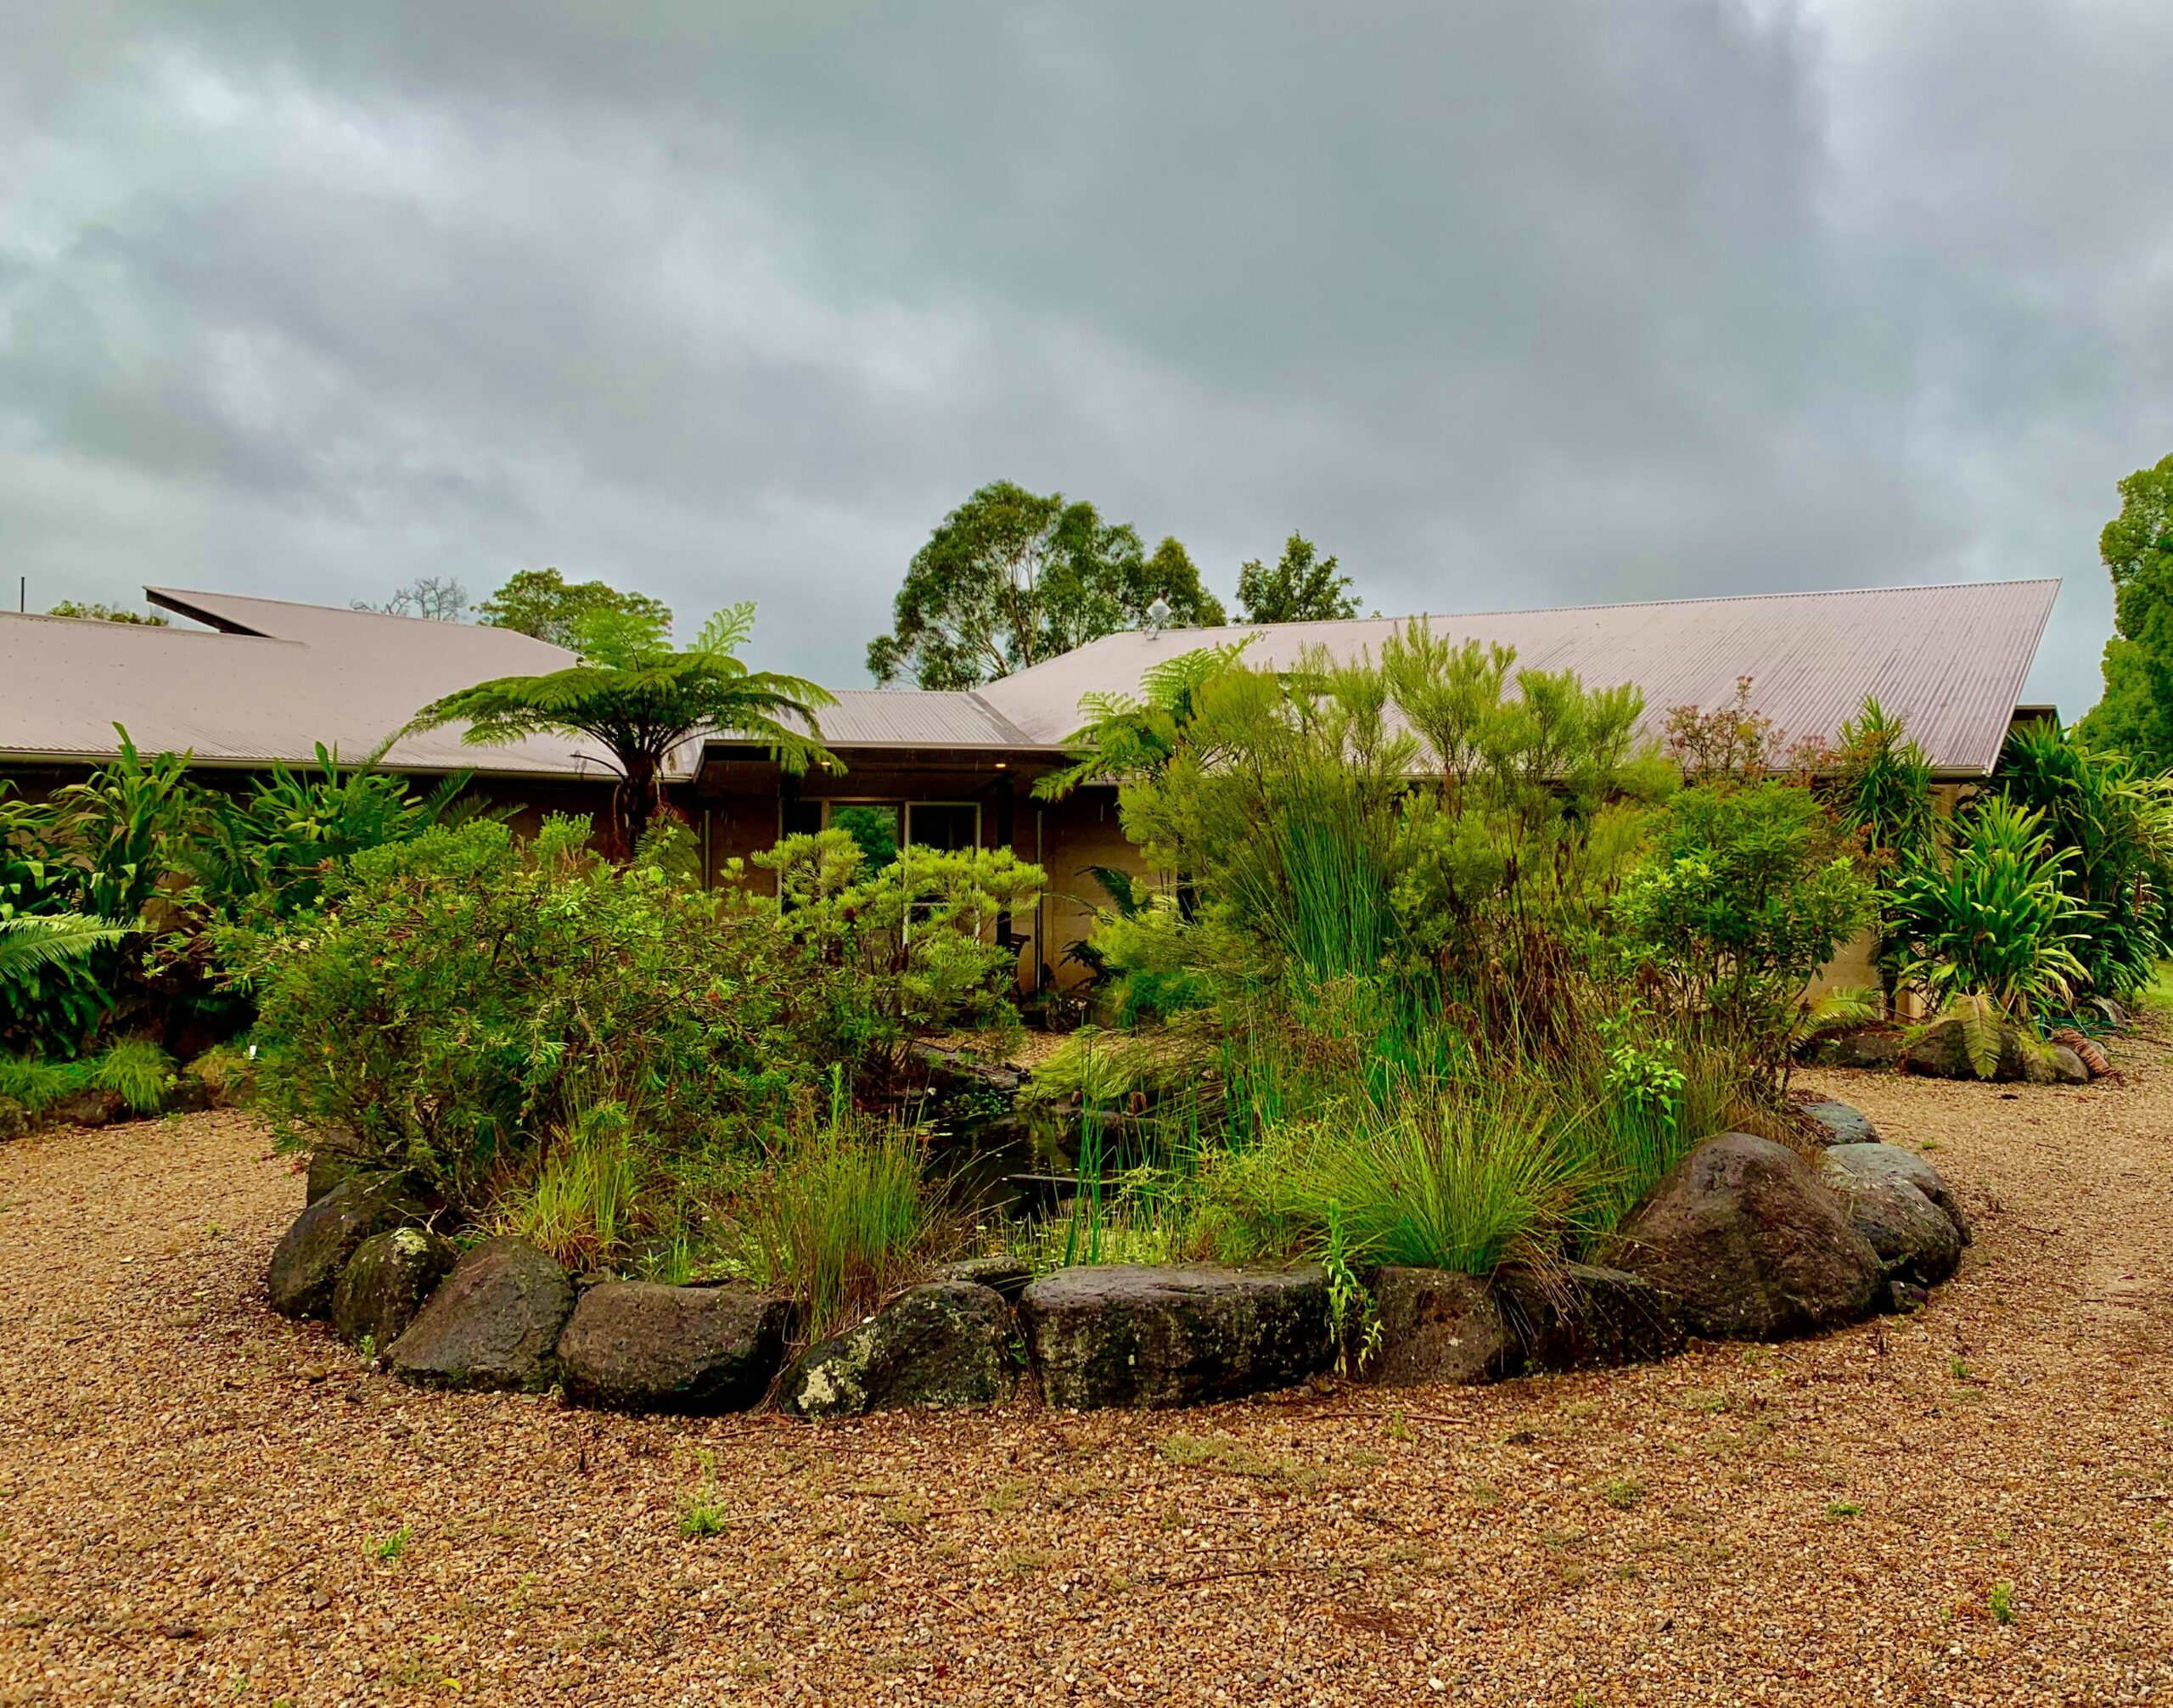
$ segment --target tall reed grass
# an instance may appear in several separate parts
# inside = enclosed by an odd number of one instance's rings
[[[891,1127],[863,1136],[835,1121],[814,1136],[781,1149],[742,1201],[744,1267],[755,1284],[789,1291],[802,1304],[807,1333],[820,1338],[908,1281],[930,1261],[948,1230],[935,1190],[924,1179],[922,1150],[910,1130]]]

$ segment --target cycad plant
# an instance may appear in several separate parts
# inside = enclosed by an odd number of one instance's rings
[[[2064,887],[2071,856],[2052,846],[2041,815],[1996,795],[1979,802],[1962,819],[1956,845],[1946,856],[1921,849],[1906,862],[1889,896],[1889,912],[1906,949],[1901,976],[1943,1008],[1954,997],[1981,995],[2012,1020],[2028,1021],[2043,1009],[2065,1006],[2087,973],[2077,953],[2091,918]]]

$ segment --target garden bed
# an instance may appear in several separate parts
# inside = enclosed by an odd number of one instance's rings
[[[343,1171],[339,1152],[322,1152],[309,1170],[312,1200],[273,1251],[267,1290],[288,1316],[332,1318],[342,1336],[413,1385],[536,1391],[557,1386],[578,1401],[637,1411],[746,1410],[773,1395],[783,1410],[817,1419],[890,1408],[994,1405],[1029,1373],[1051,1405],[1074,1409],[1187,1407],[1289,1387],[1334,1369],[1395,1385],[1476,1381],[1667,1357],[1693,1336],[1766,1341],[1830,1329],[1879,1311],[1914,1311],[1954,1269],[1970,1236],[1966,1217],[1934,1166],[1920,1155],[1880,1143],[1872,1122],[1845,1103],[1813,1104],[1814,1157],[1752,1134],[1724,1134],[1694,1149],[1631,1209],[1607,1251],[1615,1267],[1575,1263],[1472,1276],[1451,1271],[1375,1266],[1344,1289],[1319,1265],[1269,1270],[1204,1264],[1068,1266],[1036,1279],[1026,1267],[979,1259],[884,1300],[866,1318],[788,1358],[802,1314],[793,1299],[741,1285],[673,1286],[570,1274],[544,1252],[510,1236],[483,1240],[462,1255],[429,1226],[432,1212],[396,1177]]]

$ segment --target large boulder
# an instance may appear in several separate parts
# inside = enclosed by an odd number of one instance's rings
[[[1688,1332],[1716,1339],[1771,1340],[1812,1332],[1859,1318],[1871,1308],[1885,1275],[1878,1255],[1845,1214],[1839,1200],[1794,1150],[1771,1139],[1731,1132],[1702,1143],[1654,1188],[1625,1220],[1617,1236],[1617,1266],[1677,1300],[1680,1319]]]
[[[1009,1305],[991,1288],[954,1278],[909,1288],[863,1322],[809,1349],[794,1365],[780,1386],[780,1406],[789,1413],[816,1419],[856,1415],[876,1410],[921,1407],[968,1407],[991,1405],[1008,1396],[1015,1382],[1014,1320]]]
[[[1816,1065],[1873,1070],[1890,1069],[1900,1060],[1904,1047],[1901,1033],[1885,1025],[1874,1023],[1824,1033],[1811,1041],[1801,1052],[1803,1059]]]
[[[1019,1312],[1047,1402],[1064,1407],[1173,1407],[1199,1404],[1292,1385],[1326,1369],[1334,1359],[1327,1278],[1317,1266],[1287,1271],[1248,1271],[1208,1266],[1161,1267],[1111,1266],[1064,1269],[1036,1282],[1021,1296]]]
[[[1676,1300],[1648,1281],[1620,1269],[1573,1262],[1544,1273],[1518,1268],[1497,1271],[1492,1285],[1519,1363],[1536,1371],[1558,1372],[1654,1362],[1681,1351],[1687,1338]]]
[[[641,1411],[715,1412],[744,1410],[760,1402],[778,1368],[795,1314],[789,1301],[738,1287],[683,1287],[633,1282],[604,1282],[583,1291],[556,1348],[567,1393],[591,1403]]]
[[[72,1126],[95,1128],[128,1119],[130,1112],[125,1099],[116,1091],[92,1087],[73,1092],[44,1105],[38,1114],[41,1126]]]
[[[361,1244],[370,1237],[417,1219],[420,1211],[412,1200],[389,1184],[357,1177],[347,1180],[307,1206],[275,1246],[267,1273],[267,1290],[272,1308],[292,1318],[323,1318],[330,1312],[338,1278]]]
[[[1878,1254],[1888,1278],[1906,1280],[1927,1286],[1946,1279],[1958,1265],[1962,1244],[1962,1233],[1954,1221],[1918,1186],[1899,1171],[1849,1160],[1835,1161],[1830,1150],[1819,1171],[1820,1177],[1837,1195],[1850,1222]],[[1837,1151],[1863,1152],[1891,1148],[1867,1145],[1837,1147]]]
[[[573,1284],[564,1268],[547,1255],[516,1239],[501,1236],[468,1252],[390,1350],[388,1362],[395,1376],[419,1386],[541,1391],[558,1378],[555,1346],[575,1305]]]
[[[2064,1042],[2052,1046],[2050,1059],[2053,1078],[2056,1082],[2072,1085],[2088,1084],[2092,1077],[2092,1070],[2077,1050]]]
[[[1923,1076],[1957,1080],[1987,1079],[2000,1082],[2026,1081],[2035,1073],[2042,1077],[2049,1075],[2041,1053],[2029,1049],[2017,1027],[2004,1022],[1998,1023],[1998,1050],[1994,1070],[1989,1076],[1979,1074],[1967,1048],[1963,1017],[1957,1015],[1933,1022],[1908,1047],[1903,1063],[1909,1071]]]
[[[458,1259],[458,1247],[443,1235],[418,1227],[402,1227],[365,1239],[338,1275],[330,1311],[335,1332],[345,1341],[381,1351],[389,1347],[403,1334]]]
[[[1380,1338],[1375,1356],[1356,1365],[1362,1379],[1384,1385],[1402,1386],[1431,1383],[1474,1384],[1496,1380],[1507,1373],[1515,1351],[1503,1314],[1485,1282],[1460,1273],[1389,1265],[1376,1272],[1370,1285]]]
[[[1845,1170],[1855,1175],[1889,1177],[1912,1185],[1952,1221],[1963,1246],[1971,1243],[1972,1236],[1966,1215],[1952,1190],[1930,1160],[1918,1153],[1887,1143],[1836,1146],[1824,1155],[1825,1166]]]
[[[1817,1143],[1828,1145],[1878,1143],[1880,1136],[1870,1118],[1848,1104],[1829,1098],[1800,1104],[1800,1113],[1814,1124]]]
[[[306,1199],[312,1203],[346,1180],[368,1171],[369,1165],[358,1137],[345,1127],[336,1126],[318,1130],[310,1156],[306,1178]]]

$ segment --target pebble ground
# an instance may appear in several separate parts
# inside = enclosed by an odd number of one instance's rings
[[[1664,1366],[1473,1389],[1308,1391],[1188,1414],[1059,1416],[1022,1401],[991,1415],[897,1415],[822,1430],[764,1416],[692,1423],[596,1416],[540,1399],[423,1395],[375,1374],[321,1331],[270,1314],[261,1281],[270,1244],[303,1200],[300,1177],[236,1114],[53,1133],[0,1145],[0,1704],[1154,1704],[1800,1705],[2114,1704],[2173,1700],[2173,1063],[2141,1044],[2123,1052],[2124,1082],[2013,1091],[1833,1072],[1815,1077],[1946,1171],[1977,1226],[1964,1268],[1923,1312],[1783,1347],[1704,1347]]]

